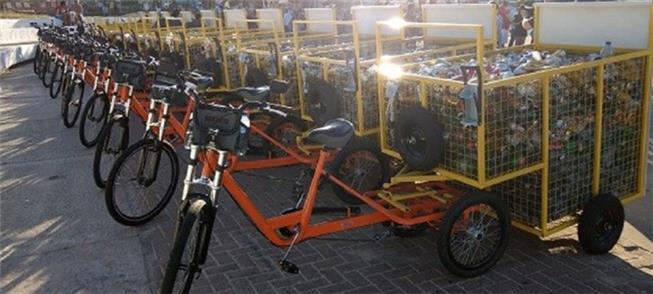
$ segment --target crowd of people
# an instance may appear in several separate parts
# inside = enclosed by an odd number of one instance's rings
[[[503,47],[523,45],[530,42],[533,37],[534,20],[533,13],[533,7],[520,4],[517,6],[510,6],[506,0],[501,0],[498,2],[495,0],[491,0],[490,3],[495,5],[497,9],[497,17],[496,21],[497,25],[497,41],[499,47]]]
[[[531,42],[534,24],[533,7],[525,5],[521,2],[510,2],[506,0],[490,0],[490,4],[496,5],[497,11],[497,42],[499,47],[518,46]],[[181,10],[191,10],[195,18],[185,25],[189,27],[200,27],[201,17],[200,9],[205,8],[214,9],[216,15],[222,15],[223,9],[233,9],[238,8],[247,10],[248,18],[256,18],[256,10],[261,4],[257,1],[217,0],[193,2],[197,5],[189,6],[181,5],[174,1],[142,1],[142,11],[168,11],[171,17],[179,17]],[[56,9],[55,16],[63,21],[64,25],[75,25],[82,21],[84,7],[79,0],[61,1]],[[292,31],[292,21],[304,19],[302,2],[292,1],[279,1],[277,7],[283,9],[283,23],[286,31]],[[416,1],[403,2],[404,19],[408,21],[421,21],[421,5],[428,3],[441,1]],[[335,9],[338,20],[347,20],[352,18],[349,9],[342,1],[332,0],[326,0],[321,3],[321,7],[331,7]],[[115,1],[98,1],[96,9],[101,10],[103,15],[107,15],[118,8]],[[374,3],[377,4],[388,4],[387,1],[379,1],[385,3]],[[173,21],[174,26],[179,21]]]

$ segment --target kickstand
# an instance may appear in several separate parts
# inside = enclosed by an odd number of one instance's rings
[[[299,229],[295,234],[289,246],[281,260],[278,261],[281,270],[287,273],[294,274],[298,274],[299,270],[298,266],[288,260],[289,255],[294,246],[294,245],[297,241],[300,234],[300,233]]]

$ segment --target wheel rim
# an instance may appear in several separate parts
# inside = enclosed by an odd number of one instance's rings
[[[123,135],[125,129],[117,123],[114,123],[109,130],[108,136],[106,141],[102,150],[102,158],[100,162],[100,174],[103,181],[106,180],[107,176],[113,165],[113,164],[124,148]]]
[[[338,171],[342,180],[355,190],[361,192],[365,192],[377,188],[383,179],[382,170],[382,164],[376,156],[371,151],[364,150],[354,152],[347,156]]]
[[[619,231],[619,224],[614,212],[608,209],[604,211],[600,218],[596,222],[594,233],[595,238],[601,243],[605,244],[611,241]]]
[[[84,85],[75,83],[71,92],[71,96],[67,100],[67,120],[70,125],[74,124],[77,118],[82,103],[84,91],[83,90]]]
[[[106,101],[104,96],[100,96],[93,98],[93,102],[94,103],[90,104],[88,113],[82,118],[85,120],[84,127],[84,134],[85,138],[89,141],[94,141],[99,135],[104,125],[106,118],[108,109],[105,108]]]
[[[409,126],[406,127],[407,131],[405,132],[406,136],[402,140],[406,150],[411,156],[416,157],[423,157],[426,151],[426,137],[423,132],[423,130]]]
[[[448,233],[448,250],[453,262],[464,268],[470,269],[479,268],[486,264],[495,256],[495,252],[500,249],[502,236],[504,235],[500,222],[494,215],[498,215],[497,211],[490,206],[483,204],[478,204],[466,208],[459,216]]]
[[[113,202],[118,213],[123,217],[127,219],[136,220],[148,218],[151,214],[159,210],[162,206],[166,204],[165,198],[171,191],[173,184],[176,180],[174,177],[173,166],[173,160],[169,154],[162,150],[157,151],[162,153],[157,167],[157,152],[156,147],[149,145],[143,145],[142,147],[130,153],[118,168],[115,178],[113,189]]]
[[[194,275],[197,270],[197,266],[194,262],[194,258],[199,234],[200,232],[200,221],[196,220],[191,228],[189,237],[184,247],[176,275],[172,293],[185,293],[189,291],[190,287],[190,283],[194,277]]]

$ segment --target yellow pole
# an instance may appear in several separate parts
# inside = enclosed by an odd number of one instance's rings
[[[646,189],[645,184],[647,161],[648,156],[647,151],[648,142],[647,140],[649,132],[648,125],[649,127],[649,111],[651,95],[651,81],[653,78],[653,49],[649,49],[649,55],[647,56],[645,70],[646,68],[645,79],[643,83],[645,88],[643,92],[642,105],[641,131],[640,154],[638,182],[638,187],[639,193],[644,193]],[[648,44],[652,44],[650,40]]]
[[[603,119],[604,88],[604,66],[601,62],[597,67],[596,81],[597,85],[596,93],[597,93],[595,108],[594,140],[593,159],[592,195],[595,196],[599,194],[600,188],[601,162],[602,133]]]
[[[377,96],[379,108],[379,126],[380,132],[379,136],[381,149],[386,149],[385,141],[386,143],[386,126],[385,115],[387,115],[385,111],[386,107],[385,104],[385,100],[384,77],[377,72]],[[383,52],[382,44],[380,36],[380,28],[381,24],[377,23],[375,26],[375,33],[376,53],[377,51],[376,59],[376,63],[377,67],[381,65]]]
[[[354,23],[352,31],[353,35],[354,57],[354,78],[356,82],[356,92],[357,114],[357,121],[356,130],[361,133],[364,131],[364,105],[362,95],[362,87],[360,79],[360,42],[359,38],[358,33],[357,23]]]
[[[484,93],[478,93],[478,97],[481,101],[481,109],[478,110],[479,116],[479,124],[477,128],[477,138],[478,142],[477,149],[478,181],[484,186],[486,176],[485,147],[485,106],[486,102]],[[483,62],[484,50],[483,27],[481,26],[476,28],[477,65],[480,72],[477,73],[479,85],[483,85],[483,75],[484,69]]]
[[[540,42],[540,14],[541,8],[537,6],[535,6],[534,17],[534,24],[533,39],[533,43],[536,48],[539,46]]]
[[[541,210],[540,221],[541,235],[545,237],[548,233],[548,214],[549,182],[549,164],[550,160],[549,147],[549,137],[550,115],[550,76],[546,75],[542,82],[543,89],[542,120],[542,138],[541,143],[543,167],[541,171]]]
[[[293,21],[292,25],[293,27],[293,50],[295,57],[295,62],[297,83],[299,99],[300,113],[301,117],[306,117],[309,115],[305,111],[304,98],[305,100],[304,93],[303,76],[302,76],[300,56],[299,46],[300,46],[299,42],[298,33],[298,25],[297,21]]]

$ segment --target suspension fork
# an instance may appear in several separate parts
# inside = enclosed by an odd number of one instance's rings
[[[162,144],[165,144],[163,137],[166,124],[169,114],[169,104],[165,102],[158,102],[151,98],[148,114],[148,118],[146,124],[145,138],[152,131],[150,127],[154,126],[158,128],[158,136],[154,143],[153,150],[143,149],[139,157],[139,165],[138,176],[143,178],[143,183],[148,187],[157,179],[160,161],[161,158]],[[161,115],[157,122],[154,122],[154,116],[156,112],[156,103],[161,103],[163,107],[163,110]],[[154,152],[154,157],[153,162],[150,157],[151,152]]]

